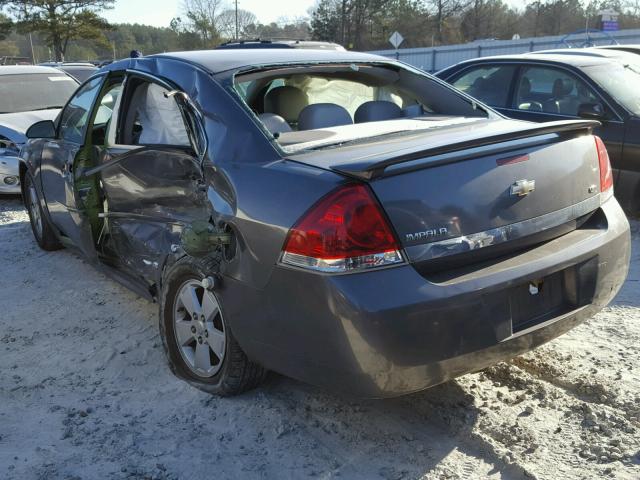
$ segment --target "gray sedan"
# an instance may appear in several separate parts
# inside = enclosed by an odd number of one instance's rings
[[[237,49],[164,54],[112,63],[81,86],[55,121],[38,122],[29,129],[20,172],[23,195],[36,241],[45,251],[71,246],[102,271],[159,305],[159,328],[171,370],[192,385],[219,395],[237,394],[259,384],[268,369],[321,386],[368,398],[408,394],[523,353],[565,332],[595,314],[613,298],[626,277],[630,254],[629,224],[613,194],[612,170],[604,143],[591,132],[599,123],[589,120],[537,124],[507,119],[435,78],[390,59],[353,52],[291,49]]]

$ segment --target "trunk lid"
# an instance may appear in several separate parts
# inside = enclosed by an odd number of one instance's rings
[[[414,262],[433,262],[453,254],[466,258],[485,247],[502,250],[523,246],[523,239],[545,240],[544,235],[557,236],[575,227],[578,220],[599,207],[599,165],[594,139],[589,133],[599,123],[590,121],[556,122],[541,124],[498,119],[448,126],[438,129],[382,138],[294,155],[289,159],[333,170],[352,177],[367,181],[383,206],[410,260]]]

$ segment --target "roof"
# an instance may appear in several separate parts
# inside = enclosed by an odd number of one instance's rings
[[[172,58],[196,64],[213,73],[218,73],[230,70],[236,70],[249,66],[272,65],[277,64],[298,63],[335,62],[390,62],[389,58],[364,53],[334,50],[297,49],[228,49],[179,52],[160,54],[150,56],[156,58]]]
[[[58,70],[66,70],[64,71],[70,70],[68,71],[74,70],[72,71],[81,70],[98,70],[99,68],[93,65],[81,65],[67,64],[64,64],[54,67]]]
[[[616,45],[600,46],[595,48],[602,49],[612,50],[625,51],[635,53],[640,53],[640,44],[618,44],[620,45]]]
[[[4,65],[0,67],[0,75],[25,74],[55,74],[59,75],[65,73],[55,68],[40,66],[34,66],[26,65],[28,66],[18,65]]]
[[[503,61],[507,60],[516,61],[545,61],[571,65],[577,67],[584,67],[603,64],[611,60],[637,60],[637,55],[624,51],[610,49],[590,48],[562,49],[539,51],[520,54],[483,57],[465,61],[459,63],[473,63],[485,61]]]
[[[92,63],[86,62],[45,62],[38,64],[41,66],[59,67],[70,66],[80,67],[81,66],[91,67],[94,66]]]

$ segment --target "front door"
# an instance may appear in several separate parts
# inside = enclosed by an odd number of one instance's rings
[[[85,140],[93,106],[100,90],[105,76],[99,76],[81,86],[62,111],[58,124],[56,138],[48,141],[43,146],[41,169],[44,196],[52,220],[55,225],[73,245],[79,248],[92,260],[95,255],[95,251],[89,225],[85,216],[79,207],[80,201],[76,187],[75,166],[79,160],[91,154],[90,147],[85,144]]]

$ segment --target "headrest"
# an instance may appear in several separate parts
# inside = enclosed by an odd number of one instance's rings
[[[530,80],[526,77],[523,77],[520,83],[519,90],[519,97],[521,98],[529,96],[531,92],[531,84]]]
[[[402,117],[402,109],[396,104],[389,101],[368,101],[359,106],[354,115],[355,123],[361,123],[375,121],[380,121],[394,119]]]
[[[576,87],[578,94],[578,96],[583,97],[588,97],[590,93],[588,87],[582,82],[580,81],[576,83]]]
[[[553,88],[553,96],[556,98],[560,98],[570,94],[574,87],[574,82],[569,79],[559,79],[559,78],[554,81]]]
[[[288,122],[295,122],[303,108],[309,104],[308,96],[301,90],[292,86],[279,86],[269,91],[264,98],[264,107],[265,113],[273,113],[282,117]]]
[[[347,110],[337,104],[327,103],[318,103],[307,106],[303,109],[298,118],[298,130],[309,130],[325,128],[336,126],[352,124],[353,122],[351,117]]]
[[[479,77],[477,78],[476,78],[471,86],[471,89],[475,91],[480,91],[487,87],[488,81],[483,77]]]
[[[258,115],[258,117],[268,131],[273,134],[278,133],[289,132],[292,130],[289,124],[285,120],[284,118],[278,115],[270,113],[265,113]]]
[[[418,104],[412,104],[402,109],[402,113],[403,117],[411,118],[414,117],[418,117],[424,115],[424,111],[422,105]]]

